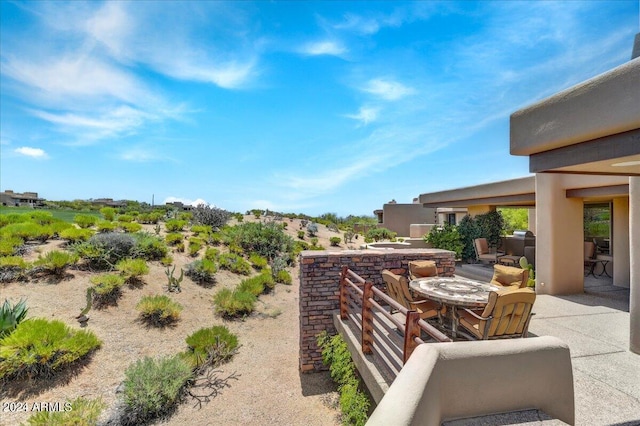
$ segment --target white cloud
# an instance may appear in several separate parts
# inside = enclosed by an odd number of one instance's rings
[[[300,49],[300,53],[311,56],[328,55],[339,56],[343,54],[347,51],[345,47],[338,43],[334,41],[320,41],[306,44]]]
[[[346,114],[345,117],[353,119],[361,122],[361,124],[366,125],[377,120],[380,110],[379,108],[363,106],[359,109],[358,113],[354,114]]]
[[[48,157],[47,153],[43,150],[39,148],[25,147],[19,147],[13,151],[17,153],[26,156],[39,159],[43,159],[48,158]]]
[[[136,162],[149,162],[161,160],[165,160],[164,156],[163,156],[154,151],[156,150],[147,149],[140,147],[135,147],[124,150],[120,155],[120,159],[127,161]]]
[[[386,100],[395,101],[415,93],[415,89],[406,86],[396,81],[380,78],[369,80],[362,90],[373,95]]]
[[[203,199],[199,198],[195,200],[190,200],[192,199],[170,196],[163,201],[164,204],[178,202],[184,203],[182,204],[186,205],[190,205],[195,207],[202,204],[213,207],[215,207],[216,206],[210,204]]]

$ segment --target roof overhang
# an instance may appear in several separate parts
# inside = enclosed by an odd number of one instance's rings
[[[425,207],[463,207],[479,205],[516,206],[522,207],[535,205],[535,176],[528,177],[485,184],[425,194],[421,194],[419,198],[420,203]]]
[[[530,159],[530,172],[536,173],[545,172],[618,175],[635,176],[640,175],[640,57],[609,71],[512,114],[510,122],[510,152],[514,155],[528,155]]]

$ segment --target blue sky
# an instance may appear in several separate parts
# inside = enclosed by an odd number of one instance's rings
[[[367,214],[392,199],[404,204],[423,193],[528,175],[528,159],[509,155],[509,115],[520,108],[628,61],[638,26],[638,0],[622,1],[524,2],[219,2],[84,2],[0,1],[0,188],[35,192],[50,201],[109,197],[161,203],[167,200],[204,201],[232,211],[266,208],[284,212]]]

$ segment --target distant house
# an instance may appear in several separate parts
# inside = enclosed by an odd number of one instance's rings
[[[191,205],[185,205],[184,203],[177,201],[175,202],[169,202],[164,205],[169,206],[171,206],[184,211],[189,211],[193,210],[194,207]]]
[[[93,199],[92,202],[94,205],[98,205],[100,206],[118,208],[122,207],[126,207],[127,204],[125,200],[115,201],[110,198],[100,198],[98,199]]]
[[[6,190],[0,193],[0,202],[5,206],[25,206],[34,207],[43,206],[45,199],[39,198],[37,193],[33,192],[17,193],[11,190]]]

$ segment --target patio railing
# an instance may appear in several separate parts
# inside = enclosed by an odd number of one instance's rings
[[[360,332],[362,352],[366,354],[373,354],[379,358],[387,369],[395,376],[410,357],[417,345],[425,343],[421,336],[422,331],[438,342],[448,342],[453,341],[433,326],[421,319],[417,311],[407,309],[396,301],[348,268],[344,266],[341,273],[340,284],[340,316],[342,320],[352,320],[354,325]],[[400,315],[392,315],[390,311],[397,311]],[[401,321],[400,316],[404,316],[405,322]],[[398,339],[400,333],[401,340]]]

